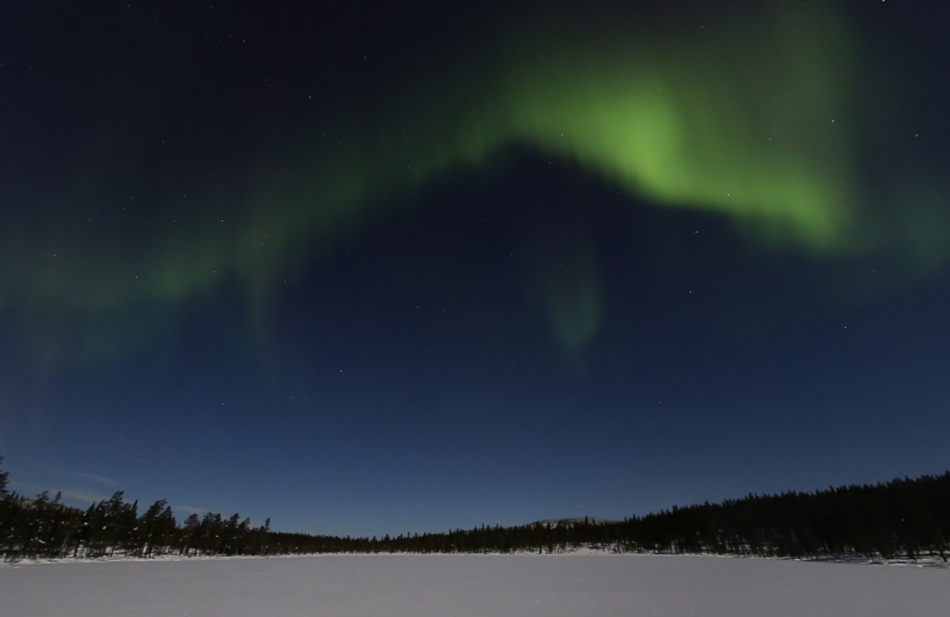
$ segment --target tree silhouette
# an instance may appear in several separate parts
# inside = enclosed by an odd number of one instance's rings
[[[0,471],[0,552],[5,559],[81,557],[94,558],[117,555],[147,558],[163,555],[275,555],[317,553],[442,552],[472,553],[529,551],[555,553],[585,546],[622,552],[697,553],[791,557],[880,558],[938,556],[947,562],[950,545],[950,470],[939,476],[897,479],[884,483],[834,487],[810,493],[788,492],[777,495],[748,495],[744,498],[684,506],[609,523],[592,519],[554,521],[511,527],[481,525],[468,530],[363,538],[327,536],[272,531],[269,517],[259,528],[236,513],[225,519],[220,513],[191,514],[179,525],[165,499],[156,501],[139,516],[137,501],[128,504],[122,491],[83,510],[64,504],[59,493],[51,499],[47,490],[30,499],[7,491],[8,473]]]

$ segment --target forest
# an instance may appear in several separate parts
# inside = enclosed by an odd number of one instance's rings
[[[125,557],[148,559],[165,556],[264,556],[333,553],[559,553],[583,547],[623,553],[709,554],[797,558],[899,558],[940,557],[946,563],[950,549],[950,472],[872,484],[841,486],[810,492],[787,492],[776,495],[750,494],[743,498],[673,508],[613,522],[584,520],[548,521],[511,527],[487,526],[433,533],[410,533],[379,537],[344,537],[272,531],[270,518],[258,526],[236,513],[227,518],[218,513],[191,514],[181,522],[164,499],[142,509],[137,501],[128,502],[123,491],[83,509],[64,503],[61,495],[50,496],[46,490],[32,498],[7,490],[9,475],[0,468],[0,552],[5,560]]]

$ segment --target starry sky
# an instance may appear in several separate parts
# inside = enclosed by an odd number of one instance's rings
[[[271,520],[277,530],[356,535],[426,531],[587,515],[617,519],[679,504],[944,471],[950,464],[947,307],[950,303],[950,154],[948,62],[937,3],[832,1],[508,2],[100,2],[11,2],[0,21],[0,447],[15,490],[29,494],[49,488],[79,506],[121,490],[145,503],[166,497],[180,515],[209,510]]]

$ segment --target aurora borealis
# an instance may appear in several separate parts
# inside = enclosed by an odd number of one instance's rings
[[[814,1],[707,3],[523,3],[460,7],[350,2],[266,9],[239,3],[199,8],[176,2],[160,10],[137,5],[17,7],[3,27],[12,43],[2,50],[4,103],[0,293],[6,398],[0,393],[0,447],[15,453],[19,442],[52,449],[51,427],[101,413],[130,432],[145,412],[127,409],[130,384],[147,400],[168,392],[171,418],[196,417],[202,431],[220,421],[188,408],[240,389],[242,423],[277,417],[303,434],[331,425],[344,436],[332,448],[346,459],[352,427],[386,419],[420,426],[406,438],[407,450],[430,441],[435,408],[474,407],[489,374],[496,384],[482,406],[505,407],[514,424],[541,422],[552,395],[580,406],[564,413],[623,431],[652,421],[636,388],[667,377],[643,377],[643,362],[671,378],[665,390],[684,391],[707,381],[723,384],[774,365],[790,374],[812,363],[800,354],[882,363],[856,370],[842,396],[865,401],[867,374],[892,374],[874,387],[905,389],[886,349],[925,361],[890,325],[908,320],[894,305],[918,294],[931,299],[900,310],[938,303],[947,268],[946,89],[914,73],[920,62],[938,65],[924,9]],[[345,372],[343,356],[364,359],[360,393],[349,397],[303,376]],[[696,428],[695,415],[750,420],[741,407],[737,400],[683,403],[679,422]],[[815,324],[846,322],[855,311],[866,324],[859,350],[824,341]],[[272,409],[271,394],[293,390],[319,402],[317,410]],[[689,378],[699,359],[723,356],[728,379]],[[450,440],[464,456],[484,451],[455,418]],[[788,400],[761,395],[761,416],[789,418]],[[819,392],[830,372],[777,388]],[[79,393],[94,384],[119,398],[90,403]],[[399,390],[406,409],[383,412],[389,389]],[[443,466],[455,453],[428,454],[420,470]],[[797,331],[796,351],[768,337]],[[410,305],[445,314],[423,318],[399,312]],[[421,378],[435,368],[454,367],[441,383]],[[426,360],[405,350],[416,345],[441,351]],[[175,384],[160,385],[144,374],[178,374]],[[915,323],[936,325],[940,312],[924,312]],[[509,374],[499,361],[536,367]],[[119,459],[103,453],[96,464],[113,469]],[[627,460],[610,468],[615,475],[637,465]],[[63,453],[59,467],[84,466]],[[430,422],[412,415],[416,400]]]

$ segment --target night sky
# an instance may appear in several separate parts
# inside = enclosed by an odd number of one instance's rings
[[[944,471],[950,464],[950,242],[949,53],[940,3],[773,0],[626,2],[110,2],[7,2],[0,15],[0,447],[15,490],[31,494],[47,488],[79,506],[121,490],[143,503],[166,497],[179,515],[209,510],[271,520],[277,530],[356,535],[428,531],[586,515],[617,519],[679,504]]]

